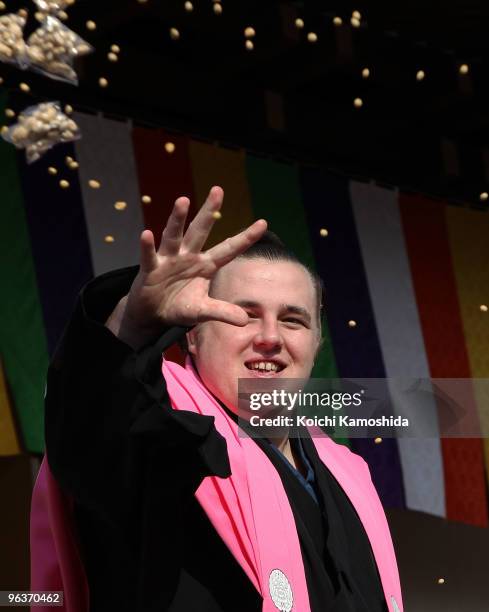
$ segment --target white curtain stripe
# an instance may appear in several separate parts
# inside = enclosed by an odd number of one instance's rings
[[[429,378],[429,371],[402,227],[397,192],[362,183],[351,181],[350,186],[351,198],[381,348],[393,403],[394,412],[402,410],[402,398],[406,396],[399,392],[400,379]],[[403,475],[407,508],[446,517],[443,463],[440,440],[436,438],[400,437],[398,443]],[[427,393],[423,403],[423,418],[432,431],[438,432],[438,424],[436,406],[433,398]],[[412,422],[415,431],[417,422]]]
[[[76,153],[84,208],[90,244],[94,274],[98,275],[112,269],[138,264],[139,259],[139,236],[144,227],[143,217],[140,200],[140,193],[132,143],[131,127],[129,123],[111,120],[97,116],[75,113],[74,118],[80,127],[83,138],[76,143]],[[115,208],[116,202],[124,202],[126,207],[119,210]],[[90,181],[96,181],[101,185],[97,188],[90,187]],[[68,174],[77,170],[70,170],[67,165],[62,174]],[[107,241],[105,237],[112,237],[113,241]]]

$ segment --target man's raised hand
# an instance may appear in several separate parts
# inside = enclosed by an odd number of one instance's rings
[[[206,200],[184,234],[184,228],[190,204],[188,198],[182,197],[177,199],[162,235],[160,245],[156,250],[153,233],[148,230],[143,231],[140,238],[141,256],[140,269],[128,294],[118,305],[106,324],[114,333],[134,347],[140,346],[159,333],[162,328],[173,325],[191,326],[207,320],[217,320],[236,325],[245,325],[248,320],[246,312],[238,306],[208,296],[210,281],[217,271],[247,249],[263,235],[267,226],[265,220],[259,220],[240,233],[203,252],[203,247],[215,222],[214,213],[221,209],[224,194],[220,187],[212,187]]]

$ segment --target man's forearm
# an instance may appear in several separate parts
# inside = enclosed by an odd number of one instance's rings
[[[126,312],[127,296],[124,296],[119,302],[107,320],[105,325],[115,336],[135,350],[139,349],[159,335],[153,330],[143,330],[132,325],[127,316]]]

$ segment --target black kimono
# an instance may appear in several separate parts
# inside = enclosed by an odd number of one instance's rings
[[[185,333],[186,328],[170,328],[155,343],[136,352],[119,340],[103,325],[121,297],[127,293],[137,270],[132,268],[109,273],[94,280],[84,289],[49,369],[46,402],[46,444],[49,467],[63,490],[73,497],[80,550],[89,586],[91,612],[123,611],[140,612],[260,612],[263,600],[211,524],[193,494],[206,475],[225,477],[231,473],[225,441],[214,427],[213,418],[171,408],[161,368],[161,353]],[[322,463],[311,440],[294,441],[308,471],[306,479],[266,440],[255,440],[278,471],[295,517],[312,612],[386,612],[387,607],[370,543],[353,506],[327,468]]]

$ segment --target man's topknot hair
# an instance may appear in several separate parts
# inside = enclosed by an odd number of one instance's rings
[[[285,261],[292,261],[301,263],[296,256],[273,231],[267,230],[260,239],[248,248],[240,257],[247,258],[261,258],[268,259],[272,261],[280,260]]]

